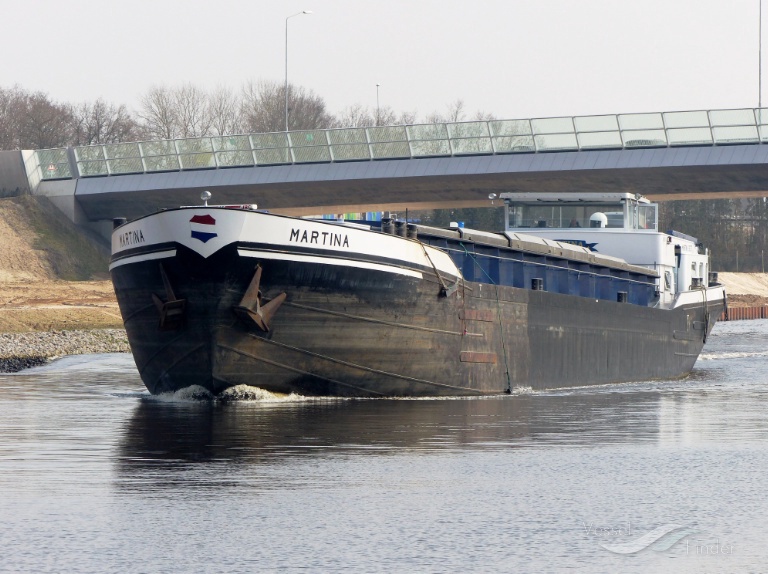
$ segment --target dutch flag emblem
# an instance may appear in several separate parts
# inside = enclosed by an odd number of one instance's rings
[[[191,227],[191,237],[199,240],[204,243],[205,243],[211,239],[217,237],[217,233],[213,232],[212,231],[216,221],[211,215],[207,214],[205,215],[195,215],[190,219]]]

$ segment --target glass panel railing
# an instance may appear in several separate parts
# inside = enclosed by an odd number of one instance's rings
[[[366,132],[365,128],[349,128],[343,129],[328,130],[327,135],[331,150],[333,161],[344,161],[367,160],[371,160],[371,153],[368,144]]]
[[[492,139],[494,149],[496,153],[527,153],[536,151],[533,135],[521,135],[519,136],[494,136]]]
[[[531,123],[530,120],[495,120],[488,123],[490,132],[492,136],[507,136],[532,135]]]
[[[709,127],[709,119],[707,111],[686,111],[682,112],[667,112],[662,114],[666,129],[687,128],[694,128]]]
[[[142,156],[144,160],[145,171],[149,172],[166,171],[175,171],[180,169],[179,158],[173,141],[163,140],[164,141],[144,142],[139,144]]]
[[[107,162],[103,160],[96,160],[92,161],[83,161],[77,162],[78,172],[81,177],[93,177],[110,175],[109,174]]]
[[[185,170],[192,169],[205,169],[217,167],[211,139],[207,137],[201,138],[193,138],[178,140],[175,141],[181,168]]]
[[[690,128],[683,128],[667,129],[667,136],[670,146],[713,145],[712,130],[708,127],[692,127]]]
[[[109,171],[107,163],[105,160],[105,154],[104,147],[100,145],[93,145],[91,146],[79,146],[74,148],[74,152],[78,170],[80,176],[84,177],[101,176],[108,175]]]
[[[429,124],[425,125],[410,125],[405,127],[410,141],[444,140],[448,140],[448,131],[445,124]]]
[[[179,163],[182,170],[197,169],[208,169],[217,167],[215,156],[213,152],[200,152],[202,153],[188,154],[179,154]]]
[[[255,162],[253,152],[249,151],[222,151],[214,152],[216,164],[219,167],[247,167],[255,165]]]
[[[294,162],[299,163],[307,163],[330,162],[331,160],[330,148],[327,146],[309,146],[305,147],[294,147],[292,151]]]
[[[655,147],[750,144],[768,143],[768,109],[746,109],[695,111],[483,121],[335,129],[192,138],[173,140],[74,147],[72,152],[78,175],[83,177],[191,169],[321,162],[393,159],[481,154],[497,154]],[[41,180],[72,177],[67,149],[34,150],[33,170]]]
[[[734,126],[712,127],[712,134],[714,143],[720,145],[748,144],[759,143],[760,139],[758,132],[757,126]]]
[[[481,138],[472,138],[450,139],[450,145],[453,155],[491,154],[494,152],[491,137],[483,137]]]
[[[476,122],[466,122],[447,124],[448,137],[452,140],[456,139],[471,138],[490,138],[489,123],[485,121],[478,121]]]
[[[105,159],[105,151],[103,145],[92,145],[88,146],[78,146],[73,148],[75,156],[77,162],[86,161],[97,161]]]
[[[534,135],[534,140],[535,146],[537,151],[578,151],[578,141],[575,133],[569,134]]]
[[[180,155],[186,154],[209,153],[213,151],[213,147],[210,138],[205,137],[203,138],[192,138],[175,140],[175,146]]]
[[[368,144],[338,144],[336,145],[331,145],[331,154],[334,161],[353,161],[368,160],[372,159],[371,153]]]
[[[405,126],[380,126],[367,128],[368,137],[370,142],[370,148],[373,159],[392,159],[411,158],[411,152]]]
[[[110,174],[114,175],[121,174],[139,173],[145,171],[144,165],[142,160],[140,147],[138,143],[121,143],[105,145],[104,147]]]
[[[138,143],[120,143],[116,144],[109,144],[104,146],[106,158],[115,159],[140,158],[141,156],[141,150]]]
[[[561,117],[559,118],[540,118],[531,120],[531,128],[534,135],[558,134],[576,134],[573,122],[573,118],[569,117]],[[574,136],[573,140],[575,143],[575,135]]]
[[[247,135],[235,135],[231,136],[220,136],[210,138],[212,147],[215,152],[251,151],[251,141]]]
[[[141,157],[134,158],[125,158],[111,159],[107,160],[108,167],[111,175],[127,174],[136,173],[141,173],[145,171],[144,165]]]
[[[751,109],[741,109],[737,110],[715,110],[709,112],[709,122],[712,127],[729,126],[755,126],[756,122],[755,111]]]
[[[408,142],[408,137],[405,126],[375,126],[377,127],[366,127],[370,143]]]
[[[653,129],[641,130],[636,130],[622,131],[623,142],[625,148],[640,148],[667,147],[668,143],[666,133],[663,129]]]
[[[262,149],[285,148],[289,147],[288,135],[285,133],[265,133],[261,134],[251,134],[250,137],[251,145],[253,149]]]
[[[211,143],[213,148],[217,166],[224,167],[253,166],[255,162],[249,137],[240,135],[242,136],[229,136],[211,137]]]
[[[412,140],[410,143],[412,157],[427,157],[446,156],[451,155],[450,146],[448,140]]]
[[[328,130],[327,134],[328,140],[331,145],[360,144],[367,144],[366,128],[346,128],[344,129],[338,129]]]
[[[450,139],[450,146],[452,154],[457,155],[486,154],[493,153],[493,149],[488,122],[482,121],[475,122],[467,122],[447,124],[448,135]]]
[[[326,134],[325,130],[307,130],[303,131],[289,132],[289,140],[291,144],[293,157],[293,161],[297,163],[306,163],[331,162],[331,156]]]
[[[293,163],[289,149],[265,149],[263,150],[254,150],[253,154],[257,165],[275,165],[288,164]]]
[[[616,131],[607,131],[605,132],[592,132],[578,133],[577,136],[578,145],[580,149],[622,149],[622,141],[620,132]]]
[[[528,135],[532,135],[530,120],[495,120],[488,123],[488,128],[491,133],[491,136],[507,136]]]
[[[385,142],[381,143],[371,143],[370,148],[373,159],[403,159],[411,157],[411,151],[408,142]]]
[[[529,120],[495,120],[488,123],[492,139],[494,149],[496,153],[526,153],[535,151],[535,145]]]
[[[69,164],[67,148],[58,148],[56,149],[39,150],[37,153],[41,172],[40,176],[42,180],[67,179],[72,178],[72,172]]]
[[[661,113],[641,113],[639,114],[622,114],[618,116],[618,122],[621,130],[647,130],[664,129],[664,121]]]
[[[289,146],[288,138],[286,133],[270,133],[266,134],[251,134],[250,139],[254,157],[257,165],[270,165],[287,164],[292,163],[292,158]]]
[[[414,125],[406,127],[407,132],[410,142],[411,153],[413,157],[429,157],[451,155],[451,149],[448,140],[448,132],[445,124],[432,124],[430,125]]]
[[[602,116],[586,116],[574,117],[573,120],[574,127],[577,132],[607,132],[614,131],[618,132],[619,128],[617,116],[613,115],[606,115]]]
[[[326,133],[324,130],[307,130],[301,131],[289,132],[289,142],[292,147],[315,146],[324,146],[328,145]]]

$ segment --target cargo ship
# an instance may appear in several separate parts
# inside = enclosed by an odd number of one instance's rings
[[[683,377],[690,372],[726,302],[725,290],[709,267],[709,253],[693,236],[658,230],[658,205],[633,194],[501,194],[506,229],[497,233],[467,229],[458,224],[440,228],[387,218],[377,223],[290,217],[261,211],[254,206],[209,206],[207,191],[202,205],[167,209],[131,221],[115,220],[110,271],[132,352],[142,380],[153,395],[197,385],[215,395],[240,384],[280,393],[361,397],[468,396]]]

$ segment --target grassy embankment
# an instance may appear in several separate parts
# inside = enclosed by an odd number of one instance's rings
[[[0,199],[0,332],[11,332],[111,328],[122,328],[122,323],[108,276],[109,249],[106,242],[82,230],[72,223],[45,197],[25,196]]]

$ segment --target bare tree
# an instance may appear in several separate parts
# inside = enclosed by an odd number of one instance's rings
[[[242,110],[243,127],[249,132],[276,132],[285,130],[285,87],[277,82],[261,80],[254,82],[250,82],[244,86]],[[288,84],[288,106],[289,130],[321,129],[331,127],[335,124],[334,118],[327,112],[324,100],[309,90]]]
[[[354,104],[343,109],[337,117],[337,125],[340,127],[368,127],[376,125],[376,121],[375,112],[371,113],[370,109],[360,104]]]
[[[148,137],[159,139],[172,139],[178,136],[178,113],[175,106],[172,92],[168,88],[161,86],[153,86],[141,99],[141,110],[138,115],[143,122]]]
[[[72,117],[71,106],[64,104],[58,104],[50,100],[47,95],[41,92],[37,92],[26,97],[26,104],[22,114],[20,137],[20,147],[24,148],[39,149],[62,147],[68,145],[72,138]]]
[[[401,112],[399,115],[389,106],[378,108],[378,110],[372,110],[359,104],[355,104],[344,109],[337,118],[336,123],[338,127],[364,127],[413,124],[416,120],[416,114],[411,112]]]
[[[426,117],[426,122],[435,124],[438,123],[451,123],[463,121],[465,118],[465,106],[463,100],[458,99],[449,104],[446,114],[442,114],[438,112],[433,112]]]
[[[492,121],[498,119],[495,114],[478,110],[473,116],[473,119],[477,121]]]
[[[213,135],[226,135],[239,133],[243,131],[241,117],[240,118],[241,103],[238,97],[230,90],[224,87],[219,87],[210,93],[209,98],[210,129]]]
[[[8,90],[0,88],[0,149],[5,150],[19,149],[21,146],[20,139],[22,115],[26,106],[26,95],[20,87],[16,86]]]
[[[81,104],[73,109],[73,139],[71,143],[75,145],[108,144],[134,140],[140,138],[140,130],[137,122],[130,115],[125,105],[116,106],[108,103],[100,98],[94,102]]]
[[[0,146],[4,149],[40,149],[66,146],[71,139],[72,129],[71,121],[72,115],[70,105],[54,103],[42,92],[31,93],[17,86],[9,90],[0,89]]]
[[[177,124],[178,137],[184,138],[197,137],[209,135],[211,124],[208,96],[203,90],[189,83],[171,91],[171,98],[176,111],[175,117]]]
[[[404,111],[400,113],[395,120],[394,124],[404,125],[413,124],[417,121],[417,116],[415,112]]]

